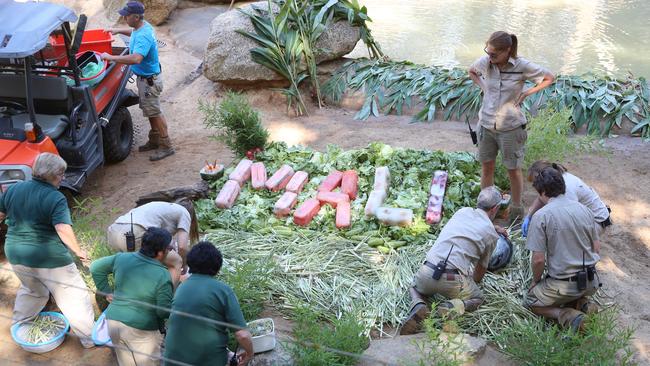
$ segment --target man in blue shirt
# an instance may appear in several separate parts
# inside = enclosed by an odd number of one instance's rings
[[[106,53],[102,53],[102,59],[130,65],[133,72],[137,77],[137,86],[140,99],[140,106],[145,117],[149,119],[151,126],[147,143],[139,147],[140,152],[157,150],[149,159],[153,161],[160,160],[175,153],[168,135],[167,123],[162,113],[159,96],[164,88],[160,77],[161,69],[158,57],[158,50],[157,41],[153,27],[144,20],[144,5],[137,1],[130,1],[119,12],[130,28],[116,29],[107,29],[112,33],[123,34],[131,37],[129,45],[130,54],[125,56],[113,55]]]

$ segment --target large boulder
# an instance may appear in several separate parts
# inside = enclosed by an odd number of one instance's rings
[[[276,83],[283,80],[282,76],[253,61],[251,57],[250,50],[258,45],[255,41],[236,32],[238,29],[254,33],[254,28],[248,16],[237,10],[232,10],[218,16],[212,21],[210,34],[204,55],[204,75],[210,80],[233,86],[250,86],[263,83]],[[352,51],[360,38],[360,31],[358,27],[354,27],[345,21],[339,21],[329,26],[316,43],[316,57],[318,63],[339,58]],[[268,10],[268,4],[265,0],[244,6],[242,11],[251,12],[255,9]]]
[[[145,5],[145,19],[153,25],[160,25],[166,21],[173,10],[177,8],[179,0],[139,0]],[[122,8],[126,4],[127,0],[103,0],[103,5],[106,10],[106,16],[112,21],[117,21],[119,18],[118,10]]]

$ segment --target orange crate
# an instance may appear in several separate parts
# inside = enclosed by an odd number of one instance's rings
[[[84,32],[81,45],[78,52],[81,53],[85,51],[93,51],[101,53],[104,52],[111,54],[112,52],[112,47],[113,37],[111,33],[107,32],[103,29],[91,29]],[[65,43],[63,35],[50,36],[50,42],[53,47],[53,55],[49,58],[58,60],[59,65],[63,65],[66,64],[66,54]]]

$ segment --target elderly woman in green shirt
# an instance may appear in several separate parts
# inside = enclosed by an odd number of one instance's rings
[[[225,284],[214,278],[221,268],[223,260],[220,251],[207,241],[203,241],[194,246],[187,255],[187,260],[191,276],[180,285],[175,294],[172,304],[172,313],[170,317],[165,344],[165,359],[195,365],[225,366],[228,361],[228,355],[226,347],[228,342],[228,331],[235,331],[235,336],[240,347],[244,350],[238,357],[238,365],[246,365],[253,356],[252,339],[250,332],[246,328],[246,324],[237,299],[232,289]],[[220,323],[227,323],[235,327],[229,328],[219,324],[178,314],[177,312],[187,313],[213,320]]]
[[[80,248],[73,230],[70,212],[65,196],[58,190],[67,166],[63,158],[51,153],[40,153],[33,164],[32,180],[11,185],[0,198],[0,221],[6,219],[8,230],[4,249],[7,258],[21,283],[16,295],[12,323],[18,322],[34,318],[44,307],[52,294],[56,303],[70,323],[72,330],[79,338],[84,347],[89,348],[94,346],[91,336],[94,317],[94,313],[89,292],[73,260],[71,252],[82,260],[86,260],[87,256],[84,250]]]

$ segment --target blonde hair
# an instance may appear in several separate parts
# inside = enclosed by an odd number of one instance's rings
[[[40,154],[39,154],[35,160],[33,167],[33,177],[41,179],[51,183],[59,176],[64,173],[67,167],[67,163],[59,156],[55,154],[45,152]]]

